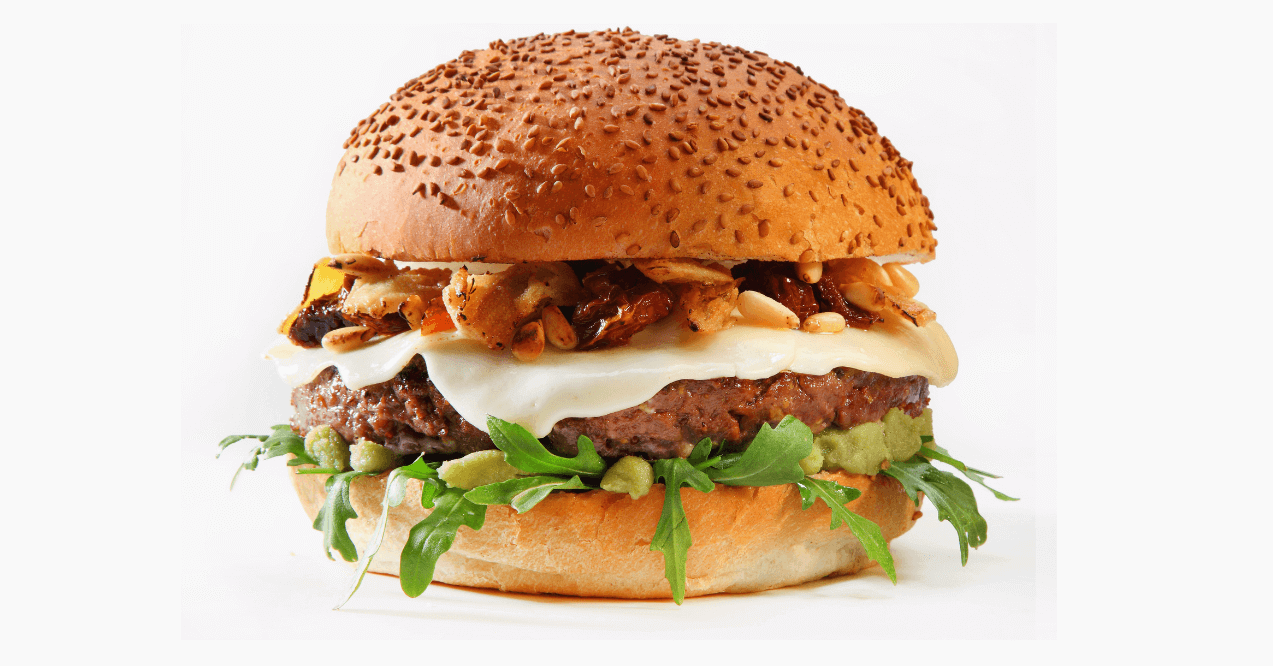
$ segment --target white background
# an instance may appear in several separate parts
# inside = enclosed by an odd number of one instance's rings
[[[205,458],[215,422],[278,414],[286,402],[246,341],[232,355],[219,348],[261,333],[261,322],[244,321],[209,348],[185,324],[206,307],[197,271],[234,283],[237,273],[273,270],[240,259],[262,232],[293,224],[296,263],[252,283],[235,304],[292,304],[283,290],[320,246],[322,200],[341,136],[403,80],[473,44],[453,44],[413,67],[385,55],[409,47],[415,55],[466,30],[437,21],[508,20],[498,34],[524,34],[535,21],[568,14],[575,28],[641,23],[625,5],[592,3],[269,2],[265,0],[174,3],[123,0],[115,3],[27,3],[8,7],[0,31],[6,102],[0,106],[6,149],[0,168],[6,274],[5,493],[6,657],[28,661],[125,655],[135,663],[285,663],[307,654],[338,662],[439,658],[474,644],[341,646],[322,639],[408,637],[431,623],[413,623],[411,632],[351,631],[357,611],[295,630],[331,597],[275,579],[279,559],[311,557],[318,547],[296,508],[267,499],[285,480],[267,468],[228,496],[223,481],[234,463]],[[765,24],[737,43],[754,48],[773,35],[796,34],[786,54],[847,95],[848,87],[822,68],[836,64],[795,54],[813,48],[856,49],[891,22],[1039,21],[1058,24],[1056,87],[1055,139],[1039,142],[1036,252],[1036,371],[1021,390],[1037,392],[1033,489],[1013,485],[1026,517],[1054,498],[1059,544],[1017,539],[1057,556],[1057,634],[1061,644],[857,643],[836,657],[1034,663],[1248,658],[1267,632],[1267,437],[1261,416],[1268,404],[1267,253],[1273,234],[1266,198],[1273,142],[1265,84],[1271,44],[1257,2],[1225,0],[1196,4],[1111,0],[836,3],[830,6],[736,4],[723,16],[714,3],[647,1],[643,13],[703,23],[693,34],[720,33],[722,19]],[[303,188],[274,183],[271,195],[226,189],[190,198],[183,102],[199,84],[185,79],[182,25],[272,23],[283,40],[308,21],[330,22],[316,34],[346,35],[329,53],[304,52],[288,65],[222,56],[250,82],[259,68],[309,76],[307,93],[328,95],[325,134],[291,138],[283,125],[270,141],[293,141],[315,168]],[[975,232],[992,200],[954,209],[948,182],[963,171],[935,170],[932,142],[914,140],[881,98],[862,105],[912,160],[938,215],[941,259],[921,269],[926,291],[968,288],[945,274],[977,248],[953,249],[963,233]],[[203,580],[232,604],[242,588],[275,586],[252,614],[268,614],[287,644],[172,644],[185,631],[183,593]],[[608,661],[734,659],[773,662],[810,656],[810,645],[720,641],[700,648],[645,643],[607,656]],[[183,242],[183,212],[241,199],[230,220],[271,218],[210,264],[195,241]],[[963,600],[984,566],[1003,577],[1000,555],[1015,523],[995,514],[990,543],[948,581]],[[970,381],[977,340],[952,326],[965,363],[959,382],[935,394],[946,429],[956,427],[954,403]],[[182,373],[206,354],[240,366],[209,375],[223,393],[194,402]],[[946,596],[911,618],[912,638],[927,638],[970,611]],[[261,124],[293,113],[268,94],[277,81],[236,106]],[[947,526],[926,521],[896,543],[899,561],[929,546],[925,528],[947,549]],[[237,554],[220,565],[198,535],[233,525]],[[867,54],[868,63],[898,63],[930,52],[914,41]],[[972,438],[1015,473],[1029,474],[1003,441]],[[300,158],[254,145],[254,159],[300,170]],[[884,604],[863,604],[842,612],[845,627],[871,621]],[[325,560],[305,565],[332,589],[345,574]],[[405,67],[356,98],[344,94],[397,62]],[[948,325],[962,313],[949,293],[930,299]],[[901,105],[947,106],[948,99],[919,90]],[[414,601],[413,612],[432,612],[449,597]],[[1009,178],[1032,163],[1003,161],[998,176]],[[1053,147],[1059,169],[1054,182],[1045,176]],[[573,645],[539,647],[565,659]],[[260,167],[260,182],[287,175]],[[231,633],[234,617],[212,617]],[[524,604],[531,618],[548,606]],[[843,630],[831,637],[873,637]]]
[[[200,28],[183,32],[183,285],[198,306],[187,310],[182,392],[184,530],[182,630],[185,637],[274,636],[289,626],[355,634],[372,628],[421,636],[567,636],[584,624],[589,637],[626,635],[792,637],[814,630],[820,636],[845,636],[845,615],[854,616],[851,635],[902,638],[914,633],[908,619],[942,606],[944,620],[926,631],[928,637],[1050,637],[1055,635],[1055,448],[1048,383],[1054,254],[1048,189],[1053,179],[1055,33],[1047,27],[877,27],[846,41],[839,26],[784,30],[648,23],[632,26],[643,31],[741,45],[796,63],[869,115],[909,160],[936,213],[939,260],[916,268],[922,299],[935,309],[962,357],[958,381],[932,393],[938,437],[957,457],[1005,475],[999,486],[1024,501],[1005,505],[984,494],[980,503],[990,525],[990,540],[960,569],[954,530],[930,508],[916,530],[896,542],[900,584],[894,588],[878,573],[759,595],[691,600],[684,606],[500,596],[439,587],[414,602],[403,598],[393,579],[374,576],[343,613],[327,610],[343,590],[349,567],[323,558],[320,534],[310,529],[277,460],[241,477],[233,495],[225,490],[244,446],[214,462],[212,445],[226,434],[262,431],[289,418],[288,389],[260,357],[278,322],[295,306],[312,262],[326,253],[323,229],[327,191],[347,131],[405,81],[467,49],[498,39],[568,29],[570,25],[422,26],[400,29],[416,38],[379,41],[353,59],[346,29]]]

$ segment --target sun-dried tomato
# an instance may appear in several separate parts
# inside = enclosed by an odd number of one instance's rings
[[[371,329],[380,335],[395,335],[411,329],[410,323],[400,314],[395,312],[379,318],[359,313],[343,313],[344,317],[354,325],[365,326]]]
[[[324,335],[333,330],[355,325],[343,317],[341,310],[342,294],[330,294],[314,300],[302,309],[293,322],[287,333],[288,338],[297,345],[307,348],[315,348],[321,346],[321,341]]]
[[[593,298],[578,306],[573,313],[572,322],[579,340],[578,350],[598,349],[626,344],[635,333],[670,314],[672,307],[672,294],[668,288],[651,280],[635,268],[622,268],[612,263],[584,276],[583,285],[593,294]]]
[[[801,321],[822,310],[811,285],[802,281],[795,275],[794,264],[786,262],[749,261],[736,267],[734,276],[744,278],[740,291],[749,290],[756,291],[772,298],[795,313]]]
[[[843,316],[848,326],[864,330],[869,328],[873,323],[882,321],[882,317],[878,313],[874,313],[854,305],[847,300],[832,281],[829,275],[824,274],[818,282],[813,285],[815,294],[823,312],[836,312]]]

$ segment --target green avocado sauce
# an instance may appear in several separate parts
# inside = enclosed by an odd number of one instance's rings
[[[349,445],[341,435],[328,425],[320,425],[310,430],[304,440],[304,448],[307,453],[318,462],[320,467],[333,469],[340,473],[349,469],[350,451]]]
[[[650,463],[641,458],[633,456],[627,456],[622,458],[610,467],[605,473],[600,485],[603,490],[619,493],[627,493],[634,500],[647,495],[652,486],[654,477],[653,468]]]
[[[350,464],[355,471],[369,473],[380,473],[398,466],[399,458],[393,451],[382,445],[364,438],[360,440],[350,448]]]
[[[808,475],[824,470],[843,470],[850,473],[869,475],[877,474],[885,461],[906,460],[918,453],[922,443],[921,436],[932,436],[932,409],[925,409],[919,417],[911,417],[898,408],[892,408],[881,421],[861,424],[848,429],[828,428],[814,436],[813,452],[799,464]]]
[[[451,486],[469,490],[480,486],[513,479],[523,474],[520,470],[505,461],[505,454],[498,450],[482,450],[467,455],[461,458],[445,462],[439,469],[439,477]]]

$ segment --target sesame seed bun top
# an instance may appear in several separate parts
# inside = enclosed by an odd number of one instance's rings
[[[809,261],[872,255],[923,262],[934,259],[933,216],[907,162],[866,116],[792,64],[730,46],[622,31],[538,35],[467,52],[406,83],[351,132],[335,174],[327,212],[327,237],[332,253],[362,252],[411,261],[475,261],[502,262],[659,257]]]

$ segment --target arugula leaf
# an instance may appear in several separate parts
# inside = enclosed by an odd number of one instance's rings
[[[233,491],[234,487],[241,472],[245,470],[254,471],[259,463],[260,456],[264,449],[263,445],[258,445],[249,451],[248,455],[236,470],[230,482],[230,490]],[[258,436],[263,442],[268,436]]]
[[[775,429],[765,423],[749,446],[737,457],[731,459],[727,467],[716,466],[705,471],[714,482],[734,486],[767,486],[794,483],[806,477],[798,462],[812,453],[813,435],[808,426],[792,416],[785,416]]]
[[[962,564],[966,566],[969,546],[976,548],[985,543],[987,536],[987,525],[985,520],[978,512],[975,498],[969,485],[948,472],[935,468],[921,456],[917,455],[906,461],[894,461],[883,473],[899,480],[912,501],[918,502],[917,492],[922,490],[937,509],[939,521],[950,521],[957,533],[960,545]]]
[[[250,450],[248,455],[232,477],[230,487],[232,491],[240,473],[245,470],[254,471],[262,459],[268,459],[291,453],[296,457],[288,462],[289,467],[306,464],[313,465],[319,464],[304,451],[304,440],[293,432],[290,425],[281,424],[273,426],[271,435],[235,435],[229,436],[220,441],[217,457],[230,445],[246,439],[256,439],[262,443]],[[330,473],[336,470],[315,470],[310,473]]]
[[[454,541],[459,527],[464,525],[478,531],[484,523],[486,507],[464,499],[465,489],[446,486],[437,498],[435,507],[427,517],[412,528],[402,552],[400,563],[400,581],[402,590],[412,598],[417,597],[425,591],[432,580],[438,558],[450,548]]]
[[[919,454],[925,457],[943,462],[956,468],[966,477],[978,483],[993,493],[996,498],[1005,501],[1017,501],[1020,499],[1011,497],[986,485],[985,478],[1001,478],[1000,476],[972,468],[967,467],[964,463],[950,456],[948,451],[930,441],[926,447],[922,445]]]
[[[488,433],[496,447],[505,453],[506,462],[526,473],[533,474],[600,476],[605,472],[606,463],[596,452],[591,440],[583,436],[578,438],[578,454],[573,458],[564,458],[551,453],[528,431],[519,425],[507,422],[492,416],[487,416]]]
[[[277,425],[272,427],[273,433],[263,442],[262,446],[265,450],[262,459],[268,459],[288,454],[294,455],[295,459],[287,461],[288,466],[295,466],[305,464],[318,465],[318,461],[313,458],[305,451],[303,438],[294,433],[289,425]]]
[[[356,548],[346,529],[346,520],[358,517],[350,502],[349,495],[350,484],[355,477],[371,475],[373,473],[352,471],[330,476],[325,483],[326,497],[324,504],[318,513],[313,524],[314,529],[322,531],[324,536],[324,551],[329,559],[334,559],[330,553],[334,547],[346,562],[355,562],[358,558]]]
[[[721,456],[709,457],[711,453],[712,445],[710,438],[704,438],[695,446],[688,457],[688,461],[697,469],[701,471],[716,464],[721,460]]]
[[[300,475],[319,474],[328,474],[328,475],[340,473],[342,471],[329,467],[327,468],[316,468],[298,469],[295,473]]]
[[[421,503],[424,508],[432,508],[433,500],[442,485],[435,468],[421,457],[409,465],[394,469],[388,477],[380,515],[373,535],[361,560],[355,576],[344,598],[332,610],[338,610],[349,600],[358,589],[382,543],[390,507],[398,507],[405,497],[407,481],[411,479],[422,480]]]
[[[554,490],[576,490],[589,489],[576,475],[568,479],[552,476],[533,476],[507,480],[473,488],[464,495],[465,499],[478,505],[510,505],[519,513],[524,513],[544,499]]]
[[[665,563],[665,576],[670,585],[675,603],[681,605],[685,595],[687,551],[693,543],[681,499],[680,488],[686,485],[703,492],[710,492],[715,486],[708,476],[697,469],[685,459],[673,458],[653,461],[655,481],[662,479],[665,486],[665,496],[661,515],[651,542],[651,550],[662,551]]]
[[[229,446],[239,441],[246,439],[256,439],[263,442],[268,438],[268,435],[233,435],[223,438],[218,445],[219,451],[216,457],[219,458],[221,453]]]
[[[806,477],[796,482],[802,499],[802,509],[808,509],[819,499],[832,510],[830,529],[834,530],[844,523],[864,547],[868,556],[882,567],[892,582],[896,584],[897,580],[894,563],[886,541],[878,525],[872,521],[849,510],[845,505],[862,495],[859,490],[826,480]]]

